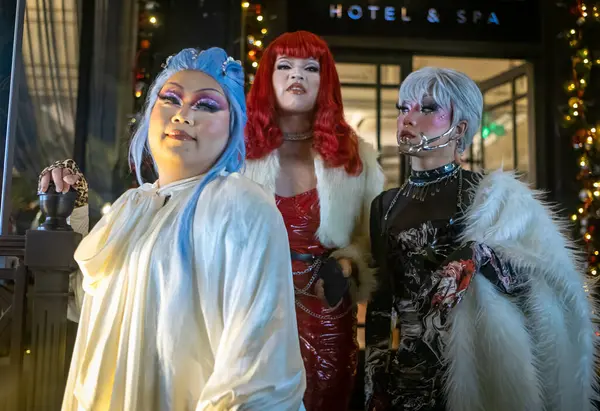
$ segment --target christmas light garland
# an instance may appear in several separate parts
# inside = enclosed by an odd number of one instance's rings
[[[156,74],[152,71],[156,67],[155,60],[155,45],[159,31],[165,20],[164,15],[163,1],[159,0],[138,0],[139,7],[137,41],[137,48],[135,56],[133,74],[133,86],[134,104],[129,123],[130,132],[134,131],[141,116],[141,111],[146,100],[147,94],[152,83],[153,79]],[[130,188],[137,187],[137,182],[135,176],[135,164],[127,162],[131,172]],[[151,174],[153,169],[151,158],[147,155],[142,162],[142,170],[149,170]]]
[[[241,52],[245,54],[243,58],[246,75],[246,83],[248,87],[253,83],[256,70],[265,47],[265,37],[268,32],[267,24],[264,7],[260,2],[248,2],[246,1],[241,3],[242,11],[242,23],[244,27],[243,34],[246,39]]]
[[[134,89],[135,103],[134,112],[140,111],[144,103],[155,73],[152,73],[153,63],[154,40],[158,29],[163,23],[164,19],[160,2],[155,0],[140,0],[139,5],[138,35],[137,42],[138,45],[135,57],[134,80]],[[135,118],[131,120],[135,124]]]
[[[600,20],[600,3],[590,4],[577,0],[570,11],[575,17],[575,27],[565,31],[564,36],[573,50],[571,58],[572,67],[571,77],[565,84],[565,90],[568,97],[567,106],[564,112],[563,127],[572,132],[572,140],[573,146],[577,153],[579,172],[577,178],[580,182],[582,187],[579,194],[580,205],[571,218],[577,225],[578,232],[583,241],[588,259],[587,266],[588,274],[595,277],[600,271],[600,247],[595,241],[600,229],[600,162],[594,160],[600,158],[600,139],[599,125],[593,124],[587,115],[590,95],[587,93],[593,68],[600,65],[600,54],[589,49],[586,42],[586,32],[592,24],[598,24]]]

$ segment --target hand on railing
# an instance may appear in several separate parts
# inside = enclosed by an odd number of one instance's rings
[[[57,161],[52,165],[43,170],[39,177],[38,192],[40,199],[40,208],[46,217],[46,221],[38,228],[42,230],[52,230],[71,231],[71,227],[67,224],[67,219],[76,207],[80,207],[87,204],[88,192],[88,187],[87,182],[74,161],[73,160]]]
[[[40,174],[38,182],[38,194],[44,193],[50,188],[54,187],[55,191],[59,193],[67,193],[72,187],[77,194],[75,205],[76,209],[88,203],[88,183],[76,164],[74,160],[69,159],[62,161],[58,161],[43,170]]]

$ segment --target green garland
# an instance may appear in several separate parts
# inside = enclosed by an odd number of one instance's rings
[[[588,47],[588,38],[587,34],[592,25],[597,25],[600,21],[600,3],[588,4],[580,0],[576,0],[570,11],[575,19],[575,26],[565,32],[564,36],[572,50],[571,61],[572,68],[570,78],[564,85],[567,96],[567,102],[563,118],[563,127],[572,132],[572,144],[577,153],[579,171],[577,178],[581,185],[579,196],[580,204],[576,212],[570,218],[576,223],[577,231],[577,236],[583,240],[588,259],[587,269],[589,275],[596,276],[600,271],[600,231],[600,167],[600,125],[592,124],[588,117],[588,100],[591,96],[588,92],[593,67],[600,65],[600,55],[595,55]]]

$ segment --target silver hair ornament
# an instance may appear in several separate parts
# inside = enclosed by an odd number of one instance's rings
[[[175,54],[170,55],[162,65],[161,63],[161,68],[166,69],[169,65],[170,62],[174,56],[178,54],[179,53],[175,53]],[[202,54],[204,50],[203,50],[199,52],[198,51],[197,49],[192,49],[191,52],[192,56],[192,60],[196,60],[200,54]]]
[[[171,60],[175,55],[176,54],[173,54],[169,56],[163,64],[161,64],[161,68],[166,69],[168,67],[169,63]]]
[[[228,57],[223,63],[222,66],[222,71],[223,75],[226,75],[226,70],[227,66],[231,63],[236,63],[240,65],[241,66],[242,64],[240,60],[235,60],[233,57],[229,56]]]

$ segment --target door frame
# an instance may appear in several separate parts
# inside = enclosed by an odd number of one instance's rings
[[[376,83],[341,83],[341,87],[356,88],[374,88],[376,91],[375,99],[377,151],[381,154],[381,129],[382,89],[394,89],[398,90],[400,85],[404,80],[413,70],[413,57],[415,53],[393,51],[392,53],[379,50],[375,52],[366,50],[346,49],[331,47],[336,63],[361,64],[371,64],[376,66]],[[386,84],[382,84],[381,73],[381,65],[396,65],[400,67],[400,82],[396,85]],[[401,185],[408,176],[409,170],[409,162],[404,155],[398,153],[399,162],[398,177]]]
[[[528,150],[529,164],[527,172],[527,179],[529,183],[535,186],[536,182],[537,157],[536,154],[536,128],[535,105],[534,83],[533,74],[533,64],[527,61],[523,64],[506,71],[496,76],[478,83],[479,88],[484,96],[484,102],[486,92],[493,89],[506,84],[510,84],[511,92],[510,98],[490,106],[484,104],[484,112],[510,104],[511,106],[512,117],[513,161],[512,167],[518,171],[518,138],[516,118],[517,114],[517,102],[523,98],[527,98],[528,134]],[[516,89],[516,81],[522,77],[526,77],[527,81],[527,90],[525,93],[517,94]],[[485,169],[483,142],[482,143],[482,165]],[[482,129],[484,125],[482,121]]]
[[[331,49],[336,61],[340,63],[371,64],[377,66],[376,77],[376,83],[342,83],[342,87],[373,88],[377,91],[375,97],[377,149],[380,154],[382,148],[381,141],[381,90],[398,88],[401,84],[395,85],[381,84],[381,73],[380,66],[385,65],[400,65],[400,84],[413,70],[413,57],[417,55],[429,55],[438,57],[501,58],[497,56],[479,56],[438,53],[420,53],[394,50],[370,49],[372,50],[346,48],[333,46]],[[528,181],[535,186],[537,182],[538,157],[536,147],[537,138],[536,131],[537,114],[535,108],[535,92],[534,63],[527,59],[523,59],[526,63],[502,73],[497,76],[478,83],[483,94],[494,87],[511,82],[513,92],[515,87],[514,80],[519,77],[527,76],[528,120],[528,148],[529,154]],[[402,184],[408,176],[410,170],[409,161],[405,156],[399,154],[399,183]],[[516,130],[513,134],[513,159],[517,162],[517,135]],[[513,96],[513,110],[515,110],[515,98],[524,96]]]

